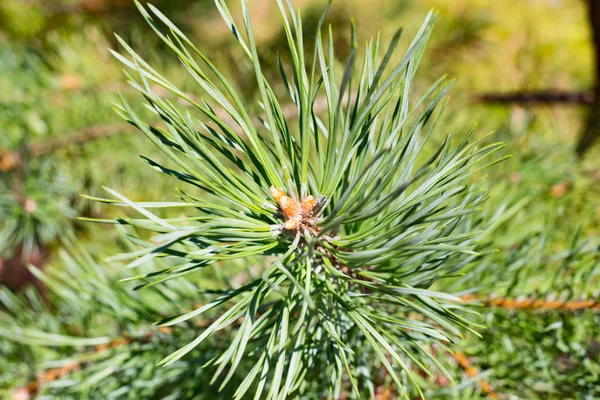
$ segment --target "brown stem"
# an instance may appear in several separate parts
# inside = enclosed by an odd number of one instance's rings
[[[95,125],[77,132],[69,133],[30,144],[24,151],[33,157],[37,157],[63,149],[70,146],[80,146],[90,141],[122,134],[135,132],[137,128],[127,123],[115,123],[111,124]],[[0,149],[0,171],[4,172],[8,172],[21,165],[23,158],[23,151],[9,151]],[[326,97],[316,98],[313,108],[314,112],[318,113],[327,110],[328,106]],[[288,104],[282,108],[282,114],[285,119],[291,118],[297,114],[297,106],[294,104]],[[223,111],[217,112],[217,116],[227,124],[235,127],[235,121],[227,114]],[[258,118],[264,119],[265,115],[260,114],[254,120],[258,125]],[[350,101],[353,102],[356,96],[352,95]]]
[[[592,32],[594,56],[594,84],[595,100],[592,104],[588,112],[588,116],[585,127],[582,132],[576,150],[577,154],[581,157],[600,137],[600,46],[600,1],[596,0],[587,0],[588,10],[588,19]]]
[[[569,301],[553,300],[525,299],[514,299],[501,297],[499,298],[484,298],[472,295],[461,296],[462,301],[473,302],[479,302],[485,307],[494,307],[517,310],[546,310],[569,311],[573,311],[590,310],[596,312],[600,311],[600,300],[593,299],[589,300],[573,300]]]
[[[574,105],[590,105],[594,103],[595,96],[593,91],[575,92],[556,90],[552,90],[525,92],[493,93],[484,93],[476,95],[476,101],[487,103],[510,104],[537,105],[571,104]]]
[[[474,368],[467,356],[463,353],[457,350],[453,355],[453,356],[457,362],[465,372],[469,378],[475,378],[479,373],[475,367]],[[478,379],[477,382],[480,386],[488,398],[495,399],[499,398],[493,389],[489,382],[483,379]]]
[[[35,158],[53,152],[60,150],[69,146],[80,146],[92,140],[109,137],[120,134],[133,132],[135,130],[133,126],[127,123],[113,123],[115,124],[96,125],[77,132],[69,133],[52,138],[32,143],[22,151],[14,151],[0,150],[0,171],[5,172],[9,172],[18,167],[23,163],[23,153],[26,152],[29,157]]]

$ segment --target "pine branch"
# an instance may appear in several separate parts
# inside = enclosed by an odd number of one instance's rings
[[[528,310],[532,309],[545,310],[572,311],[587,309],[588,310],[600,311],[600,303],[591,300],[585,301],[574,301],[564,302],[552,301],[507,299],[507,298],[486,299],[475,295],[460,296],[463,301],[479,303],[486,307],[497,307],[518,310]],[[21,388],[16,393],[34,395],[39,390],[40,386],[65,377],[81,368],[82,363],[76,362],[65,366],[49,369]],[[147,331],[145,335],[138,338],[128,337],[117,338],[106,344],[96,346],[85,354],[92,354],[125,346],[139,340],[147,340],[158,332],[165,334],[172,334],[172,328],[162,326],[155,330]],[[470,378],[476,377],[478,373],[464,353],[457,351],[452,355]],[[381,385],[376,388],[377,398],[382,400],[392,399],[393,392],[389,386]],[[491,398],[497,398],[490,384],[484,380],[477,380],[485,393]],[[195,322],[194,327],[205,329],[219,319],[217,317]],[[244,321],[240,318],[233,323],[238,326]],[[388,371],[384,369],[383,373],[385,377],[389,376]]]
[[[15,393],[13,400],[24,398],[19,396],[29,396],[25,398],[30,398],[38,393],[42,385],[47,384],[62,378],[66,378],[71,373],[80,370],[84,362],[74,362],[63,366],[48,369],[20,388]],[[108,343],[96,346],[91,350],[84,354],[91,355],[113,349],[117,349],[137,341],[143,342],[148,340],[155,335],[157,331],[164,334],[172,334],[172,329],[168,327],[158,327],[158,330],[149,330],[142,336],[137,338],[129,337],[122,337],[114,339]],[[465,371],[470,378],[476,377],[478,373],[464,353],[457,351],[452,354],[458,363]],[[376,389],[376,400],[390,400],[396,396],[390,386],[381,384]],[[483,379],[479,379],[478,382],[489,398],[497,398],[496,394],[489,383]],[[197,321],[194,325],[199,328],[206,328],[213,324],[218,318],[212,318],[205,320]],[[389,375],[387,370],[383,369],[384,382]],[[241,319],[235,322],[236,326],[242,323]]]
[[[357,397],[367,393],[370,386],[359,386],[384,370],[399,396],[408,400],[412,392],[422,395],[416,370],[429,371],[431,356],[426,347],[433,343],[451,342],[465,331],[476,333],[479,327],[454,295],[430,289],[440,277],[456,273],[476,252],[484,218],[474,217],[487,197],[480,186],[470,184],[474,173],[500,160],[484,161],[503,146],[469,132],[454,145],[449,135],[436,149],[425,146],[440,121],[450,83],[442,78],[415,101],[409,100],[414,78],[433,28],[435,14],[431,11],[402,57],[393,57],[402,31],[397,30],[382,58],[379,36],[366,43],[364,55],[359,60],[356,27],[351,23],[351,52],[343,73],[339,75],[333,33],[323,29],[324,13],[317,28],[312,60],[306,60],[300,16],[288,2],[278,1],[292,65],[280,66],[282,82],[299,118],[290,119],[275,89],[263,73],[246,0],[240,0],[242,19],[233,18],[225,0],[216,0],[218,9],[253,68],[264,118],[251,118],[241,96],[200,49],[157,8],[136,3],[142,15],[167,47],[172,50],[199,87],[200,98],[192,98],[160,74],[123,40],[118,38],[126,55],[112,52],[126,67],[130,84],[144,97],[144,103],[162,122],[144,122],[122,95],[116,113],[143,132],[171,161],[170,165],[147,159],[151,167],[196,188],[190,193],[180,191],[178,202],[134,201],[108,188],[111,197],[94,200],[132,209],[136,215],[97,222],[124,225],[136,246],[111,260],[129,260],[125,267],[142,269],[126,281],[139,280],[138,289],[157,290],[169,281],[216,265],[220,271],[238,270],[241,264],[263,265],[262,274],[234,289],[227,283],[207,294],[211,301],[188,312],[176,301],[166,318],[160,308],[145,313],[145,319],[160,314],[159,326],[171,327],[216,311],[220,316],[198,333],[190,325],[183,343],[171,343],[174,349],[157,364],[179,366],[212,336],[228,339],[203,366],[216,366],[213,382],[222,376],[221,388],[230,384],[244,360],[253,365],[235,389],[234,398],[242,398],[252,389],[256,398],[279,400],[327,387],[336,399],[349,389],[343,378],[347,376]],[[175,265],[159,270],[145,267],[154,259],[171,259]],[[318,115],[315,99],[323,97],[324,115]],[[155,209],[180,209],[176,218]],[[76,342],[72,337],[57,337],[58,342]],[[165,90],[180,100],[166,99]],[[194,105],[182,111],[181,102]],[[448,376],[441,363],[434,366]],[[317,378],[310,371],[321,370]]]
[[[13,400],[22,399],[24,395],[28,399],[36,395],[39,391],[42,385],[50,383],[62,378],[66,378],[71,373],[80,370],[84,363],[82,362],[73,362],[60,367],[51,368],[43,372],[41,375],[37,376],[26,385],[18,389],[13,396]],[[112,349],[116,349],[130,344],[139,339],[135,339],[130,337],[120,337],[106,344],[96,346],[91,350],[85,353],[87,355],[91,355]],[[150,338],[154,333],[149,332],[141,338],[141,342]],[[161,327],[159,330],[164,333],[170,333],[170,330]]]
[[[85,362],[73,362],[60,367],[51,368],[45,371],[17,390],[13,396],[13,400],[22,399],[18,396],[28,396],[24,398],[30,398],[38,393],[42,385],[50,383],[59,379],[67,377],[71,373],[80,370]],[[159,332],[165,334],[172,334],[172,328],[162,326],[152,330],[148,330],[143,336],[135,337],[125,336],[114,339],[108,343],[95,346],[84,354],[88,356],[103,352],[108,350],[121,348],[135,342],[139,342],[143,343],[148,341]],[[199,328],[206,328],[215,322],[218,318],[196,321],[195,326]],[[235,321],[239,325],[241,320]]]
[[[253,66],[264,117],[256,128],[236,91],[203,52],[161,12],[152,6],[138,8],[153,30],[177,56],[202,89],[202,101],[193,100],[155,70],[124,41],[118,39],[127,55],[112,53],[126,66],[131,84],[143,95],[149,108],[160,116],[167,129],[144,122],[123,97],[116,112],[144,132],[176,165],[176,170],[149,159],[150,166],[204,191],[206,196],[196,197],[185,194],[179,203],[135,202],[110,189],[111,199],[94,199],[134,209],[143,217],[100,222],[132,225],[158,233],[160,239],[151,243],[139,238],[144,251],[121,255],[133,269],[149,259],[176,254],[184,263],[177,268],[138,276],[145,288],[170,277],[180,277],[219,261],[244,260],[256,257],[268,264],[261,278],[223,296],[235,303],[195,339],[163,359],[158,365],[172,365],[217,332],[244,315],[243,323],[232,332],[232,343],[211,363],[217,366],[216,378],[230,368],[221,385],[226,385],[242,359],[253,356],[258,362],[237,389],[236,397],[243,398],[255,378],[260,379],[254,398],[279,399],[287,398],[315,365],[324,365],[333,394],[342,392],[342,375],[347,374],[357,395],[365,391],[354,381],[360,356],[353,348],[362,340],[379,364],[371,367],[369,374],[385,368],[402,398],[410,397],[398,374],[401,369],[416,392],[421,393],[412,365],[426,367],[417,359],[430,356],[418,344],[449,340],[462,329],[474,332],[476,327],[453,302],[456,297],[428,289],[438,277],[467,255],[474,255],[475,227],[462,221],[486,199],[478,190],[465,190],[472,172],[483,167],[479,162],[503,146],[499,143],[484,144],[485,137],[470,141],[470,133],[454,148],[449,138],[428,156],[422,154],[443,110],[436,112],[450,86],[442,77],[415,103],[407,97],[433,27],[434,13],[430,13],[404,55],[388,74],[384,73],[400,39],[400,30],[394,35],[382,61],[378,62],[379,38],[367,43],[363,61],[357,61],[358,46],[354,24],[352,28],[352,50],[343,75],[336,77],[334,42],[332,35],[324,46],[320,20],[311,64],[306,63],[300,17],[290,5],[278,0],[291,56],[290,68],[280,67],[283,83],[299,114],[298,120],[289,120],[272,85],[263,74],[253,34],[247,0],[241,0],[243,26],[238,26],[225,1],[217,0],[220,13]],[[151,87],[155,83],[191,105],[205,118],[199,122]],[[175,220],[159,218],[149,208],[192,207],[202,212],[199,217],[196,212]],[[224,303],[218,299],[198,309],[160,321],[165,326],[182,323]],[[314,99],[324,96],[327,115],[317,115]],[[229,117],[226,121],[212,110],[224,109]],[[258,338],[262,339],[259,349],[248,352]],[[402,354],[409,356],[410,364],[404,362]]]

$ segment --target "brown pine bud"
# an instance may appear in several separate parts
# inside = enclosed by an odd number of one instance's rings
[[[280,199],[285,196],[285,192],[284,192],[280,189],[277,188],[273,186],[271,186],[270,189],[270,193],[274,200],[279,204]]]
[[[288,219],[284,224],[284,228],[287,230],[296,230],[299,226],[300,224],[299,220],[295,219]]]
[[[312,212],[316,205],[316,201],[314,197],[312,196],[308,196],[304,200],[303,199],[301,204],[302,212],[304,215],[308,215]]]
[[[281,209],[286,217],[291,218],[298,219],[301,215],[301,205],[295,200],[287,196],[284,196],[279,199],[279,205]]]

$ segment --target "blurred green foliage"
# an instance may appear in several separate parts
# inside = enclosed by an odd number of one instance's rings
[[[592,52],[583,1],[577,0],[453,0],[377,0],[366,6],[363,0],[334,1],[329,20],[338,32],[347,32],[336,45],[339,59],[346,60],[349,40],[348,18],[356,18],[361,41],[380,31],[385,43],[401,22],[411,38],[427,11],[433,7],[441,12],[414,86],[419,92],[444,73],[456,79],[444,124],[431,144],[440,145],[446,132],[465,132],[473,121],[479,121],[477,135],[495,130],[494,140],[504,141],[511,159],[484,172],[492,198],[484,205],[487,214],[504,213],[486,239],[499,251],[485,263],[476,263],[466,276],[449,278],[445,288],[465,288],[465,281],[485,295],[537,296],[545,290],[552,296],[574,296],[573,289],[583,289],[577,296],[599,296],[598,242],[600,231],[600,152],[594,148],[583,162],[577,162],[572,150],[586,110],[571,106],[536,107],[479,105],[474,99],[478,93],[541,89],[585,90],[592,85]],[[158,152],[137,133],[116,134],[27,158],[27,147],[56,138],[75,137],[87,128],[120,123],[110,106],[120,92],[130,97],[120,66],[107,50],[116,46],[113,31],[142,51],[142,55],[178,86],[193,94],[196,86],[150,32],[129,0],[1,0],[0,9],[0,150],[23,152],[23,164],[9,171],[0,171],[0,257],[10,257],[18,248],[59,247],[61,238],[75,232],[91,254],[111,254],[119,234],[88,223],[82,232],[75,218],[83,213],[111,217],[123,211],[83,202],[77,194],[97,195],[107,185],[135,200],[148,198],[172,200],[170,180],[148,168],[137,155],[154,156]],[[511,398],[597,398],[599,392],[598,312],[575,313],[493,310],[482,308],[482,319],[488,327],[483,339],[467,337],[461,346],[497,392]],[[218,19],[210,0],[159,0],[152,2],[207,51],[249,101],[257,97],[250,63],[232,46],[227,27]],[[92,298],[66,312],[58,306],[58,321],[35,294],[30,293],[17,300],[3,293],[3,310],[13,301],[20,306],[10,317],[58,334],[100,336],[154,322],[155,314],[125,327],[110,325],[110,306],[102,305],[99,315],[89,315]],[[68,357],[48,349],[39,354],[0,340],[0,378],[0,397],[7,395],[45,365],[39,361]],[[272,58],[264,60],[267,75],[278,76],[277,55],[285,59],[285,35],[269,0],[254,0],[252,7],[259,47],[272,50]],[[443,362],[456,372],[457,387],[440,389],[432,379],[428,381],[430,398],[486,398],[476,380],[465,376],[451,356]],[[307,33],[316,25],[323,1],[300,0]],[[157,369],[135,364],[151,386]],[[54,265],[67,270],[75,268],[64,254]],[[116,288],[123,274],[111,270],[105,274]],[[116,289],[110,294],[127,303],[129,295]],[[582,243],[585,248],[569,259],[567,254]],[[209,356],[199,351],[193,356],[206,361]],[[64,331],[66,325],[75,330],[85,326],[85,332]],[[205,280],[224,278],[213,271]],[[552,288],[547,286],[554,275],[559,277]],[[306,38],[307,48],[312,48],[311,36]],[[183,377],[197,372],[180,371]]]

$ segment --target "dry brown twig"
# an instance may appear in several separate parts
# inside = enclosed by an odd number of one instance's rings
[[[550,105],[561,104],[584,105],[591,105],[594,101],[594,93],[590,91],[578,92],[574,92],[558,90],[546,90],[548,91],[528,92],[490,93],[483,93],[475,96],[477,101],[486,103],[509,104],[532,105]]]
[[[515,299],[502,297],[494,298],[484,298],[473,295],[461,296],[462,300],[466,302],[475,302],[480,303],[485,307],[495,307],[516,310],[536,310],[545,311],[549,310],[564,311],[575,311],[590,310],[596,312],[600,312],[600,300],[595,299],[583,300],[572,300],[568,301],[556,300],[528,299]]]

